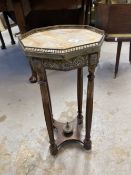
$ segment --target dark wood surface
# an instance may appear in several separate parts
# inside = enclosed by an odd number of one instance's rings
[[[108,4],[96,3],[96,26],[101,29],[105,30],[105,31],[108,35],[110,33],[117,34],[124,34],[131,33],[131,12],[130,14],[131,8],[131,4]]]
[[[47,10],[51,10],[55,9],[53,10],[69,9],[76,9],[80,7],[81,6],[81,2],[83,1],[79,0],[65,0],[67,1],[63,0],[56,0],[52,1],[48,0],[41,0],[35,1],[37,0],[32,0],[30,1],[31,9],[34,10],[45,10],[43,9]]]
[[[24,8],[21,2],[21,0],[12,0],[14,8],[16,18],[18,26],[19,26],[21,33],[25,33],[25,31],[38,27],[42,27],[47,26],[59,24],[80,24],[80,19],[84,20],[83,16],[80,16],[83,15],[84,15],[83,9],[84,11],[84,5],[86,5],[86,1],[88,0],[71,0],[65,1],[57,0],[53,1],[41,0],[33,1],[29,0],[30,6],[31,7],[30,11],[26,16],[24,13]]]
[[[118,71],[120,56],[122,42],[131,42],[131,4],[108,4],[96,3],[96,21],[95,25],[99,28],[105,30],[106,35],[105,40],[108,41],[113,41],[118,42],[118,44],[116,56],[116,60],[115,67],[114,76],[115,78],[118,72]],[[130,51],[129,54],[129,61],[131,60],[130,57]]]
[[[77,73],[77,95],[78,109],[78,116],[77,117],[79,125],[81,123],[82,123],[83,120],[82,109],[83,93],[83,69],[82,68],[78,68]]]
[[[108,26],[109,14],[109,10],[110,6],[106,4],[102,4],[96,3],[95,6],[96,13],[95,26],[105,31],[106,33],[108,30]]]
[[[110,33],[118,33],[122,34],[131,33],[131,12],[130,14],[131,10],[131,4],[113,4],[115,5],[111,5],[109,9],[109,16],[108,27],[107,32]]]
[[[6,0],[0,0],[0,12],[2,12],[8,9],[7,8]]]

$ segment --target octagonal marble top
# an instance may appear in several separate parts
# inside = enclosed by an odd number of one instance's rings
[[[81,45],[89,44],[101,41],[102,35],[103,34],[97,33],[86,28],[61,28],[55,29],[54,29],[50,30],[39,31],[28,36],[22,39],[21,42],[23,43],[24,47],[44,48],[55,49],[65,49],[78,46]]]

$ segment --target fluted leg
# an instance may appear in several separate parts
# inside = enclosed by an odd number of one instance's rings
[[[82,111],[82,107],[83,93],[83,68],[79,68],[77,71],[77,95],[78,109],[78,117],[77,115],[78,122],[80,125],[83,121]]]
[[[84,147],[87,149],[91,149],[91,142],[90,137],[91,127],[92,121],[93,105],[93,99],[94,83],[94,73],[93,73],[89,71],[88,80],[87,96],[86,109],[86,134],[84,142]]]
[[[48,84],[46,73],[45,69],[44,68],[44,67],[40,61],[37,63],[35,62],[36,71],[38,76],[38,81],[40,85],[41,94],[42,98],[43,106],[45,117],[46,124],[49,136],[50,142],[50,151],[52,155],[56,155],[58,150],[57,147],[57,145],[55,144],[53,128],[52,111],[51,107],[50,96]]]
[[[92,55],[91,54],[89,61],[88,69],[89,71],[88,80],[87,93],[86,108],[86,131],[84,143],[84,148],[88,150],[91,149],[91,137],[90,139],[91,131],[92,118],[93,110],[93,101],[94,85],[94,79],[95,75],[94,77],[95,67],[97,66],[98,60],[98,55],[96,54]]]

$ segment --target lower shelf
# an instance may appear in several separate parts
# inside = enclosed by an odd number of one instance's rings
[[[83,125],[82,124],[78,124],[77,119],[72,120],[74,121],[69,122],[69,125],[72,126],[72,130],[73,129],[71,133],[66,134],[63,129],[66,124],[67,123],[62,123],[55,120],[54,121],[54,131],[56,138],[55,142],[58,147],[62,146],[65,143],[70,142],[74,142],[74,141],[83,143],[84,145],[84,136],[82,136],[82,131],[81,133]]]

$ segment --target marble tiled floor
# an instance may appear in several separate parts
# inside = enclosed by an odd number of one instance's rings
[[[129,43],[123,43],[121,58],[119,69],[119,73],[116,79],[113,79],[113,75],[116,49],[116,43],[104,43],[102,47],[100,62],[97,68],[95,81],[94,104],[94,108],[92,130],[92,138],[93,146],[91,151],[85,151],[80,144],[70,144],[64,146],[56,157],[50,155],[48,147],[49,146],[47,133],[43,113],[39,88],[38,84],[31,84],[27,81],[30,75],[30,69],[27,60],[17,45],[11,47],[8,35],[5,30],[3,33],[8,50],[0,50],[0,175],[84,175],[131,175],[131,66],[128,61],[129,51]],[[47,71],[53,104],[54,117],[62,121],[72,120],[70,119],[76,116],[76,71],[67,72]],[[87,80],[87,68],[84,68],[84,89],[83,114],[85,114],[85,104]],[[17,32],[16,27],[12,31]]]

